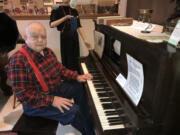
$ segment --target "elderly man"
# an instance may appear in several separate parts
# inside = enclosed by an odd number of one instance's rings
[[[43,25],[39,23],[30,23],[26,29],[25,39],[26,45],[24,46],[16,53],[10,58],[8,69],[8,77],[12,84],[12,88],[16,95],[18,99],[23,105],[24,113],[30,116],[38,116],[58,121],[63,125],[70,124],[76,128],[84,135],[94,135],[93,125],[90,121],[90,114],[85,95],[85,90],[84,92],[83,85],[79,82],[84,82],[89,79],[92,79],[92,75],[90,74],[79,75],[76,71],[72,71],[64,67],[57,59],[55,55],[52,50],[46,47],[47,42],[46,38],[46,31]]]

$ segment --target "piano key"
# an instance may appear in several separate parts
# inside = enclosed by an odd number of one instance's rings
[[[102,76],[102,74],[98,72],[99,73],[95,72],[92,74],[95,76]]]
[[[114,111],[105,111],[105,113],[108,117],[108,115],[117,114],[121,115],[125,113],[124,112],[123,110],[118,110]]]
[[[108,87],[108,84],[94,84],[95,88],[102,87]]]
[[[93,76],[93,80],[98,80],[105,81],[104,78],[105,77],[99,77]]]
[[[115,95],[111,92],[103,92],[101,93],[97,93],[99,97],[111,97]]]
[[[97,80],[92,80],[94,84],[95,82],[95,84],[98,83],[105,83],[105,81]]]
[[[103,103],[102,105],[104,110],[109,109],[114,109],[114,108],[113,104],[109,103],[111,104],[105,104]]]
[[[125,123],[122,121],[118,121],[120,122],[110,122],[111,127],[113,125],[117,125]]]
[[[106,118],[109,120],[122,120],[124,118],[122,117],[118,117],[120,116],[116,117],[110,117]]]
[[[111,90],[107,90],[103,88],[96,88],[96,91],[99,92],[107,92]]]
[[[109,116],[108,120],[110,124],[115,123],[121,123],[119,122],[126,124],[124,123],[129,123],[129,121],[127,117],[118,117],[120,118],[114,117],[115,118],[111,117],[111,119]]]
[[[91,74],[95,73],[99,73],[99,71],[98,71],[94,69],[95,70],[90,69],[89,72],[89,73],[93,73]]]
[[[118,115],[119,113],[115,111],[114,111],[110,113],[105,113],[106,116],[114,115]]]
[[[117,99],[113,97],[109,98],[110,97],[106,98],[103,98],[99,100],[102,102],[106,102],[111,101],[112,102],[117,100]]]

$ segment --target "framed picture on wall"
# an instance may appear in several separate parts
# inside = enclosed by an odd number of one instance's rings
[[[42,0],[44,1],[44,5],[53,5],[53,0]]]

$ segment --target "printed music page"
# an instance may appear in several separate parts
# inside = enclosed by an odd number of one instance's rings
[[[127,55],[128,70],[128,74],[126,83],[124,87],[124,89],[126,93],[135,105],[137,106],[141,98],[143,90],[144,82],[144,77],[143,68],[142,64],[135,59],[129,55],[127,53],[126,57]]]

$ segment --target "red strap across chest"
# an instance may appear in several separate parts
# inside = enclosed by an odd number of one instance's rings
[[[42,75],[41,74],[39,70],[35,64],[32,59],[24,48],[20,48],[19,51],[23,53],[26,57],[28,61],[32,67],[34,71],[36,76],[40,83],[43,89],[43,91],[47,92],[48,90],[48,88],[44,80]]]

